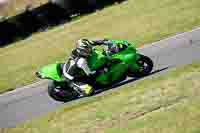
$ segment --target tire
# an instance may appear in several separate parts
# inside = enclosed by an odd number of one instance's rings
[[[128,75],[130,77],[139,77],[137,78],[142,77],[149,75],[153,69],[153,62],[149,57],[142,55],[140,55],[140,57],[136,62],[141,68],[140,70],[136,72],[131,72],[133,71],[129,70]]]
[[[64,102],[65,102],[75,99],[79,96],[76,92],[70,89],[62,87],[64,86],[62,85],[58,85],[59,83],[52,81],[50,83],[49,81],[48,88],[48,93],[51,98],[57,101]]]

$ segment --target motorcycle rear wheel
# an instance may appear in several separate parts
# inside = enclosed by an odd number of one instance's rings
[[[50,81],[48,85],[48,93],[51,98],[57,101],[64,102],[65,102],[75,99],[79,96],[74,90],[67,88],[64,87],[66,86],[59,84],[61,83],[58,83],[54,81]]]

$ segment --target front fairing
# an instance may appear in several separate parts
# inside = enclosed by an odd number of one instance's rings
[[[138,54],[136,49],[134,47],[130,46],[124,50],[121,51],[117,53],[112,55],[112,58],[116,59],[120,59],[122,61],[127,64],[132,64],[136,63],[137,57],[138,59]]]
[[[130,44],[127,48],[117,53],[109,55],[109,57],[108,57],[100,51],[95,51],[90,58],[89,62],[90,68],[94,69],[95,71],[98,67],[101,69],[100,65],[105,66],[101,64],[108,64],[106,65],[111,67],[109,67],[109,71],[105,73],[103,73],[97,76],[96,81],[97,82],[101,84],[107,85],[108,84],[113,84],[111,83],[119,79],[130,69],[133,71],[138,71],[140,68],[137,63],[138,58],[140,57],[136,49],[136,48],[131,45]],[[119,63],[113,62],[112,61],[114,60],[119,61]]]

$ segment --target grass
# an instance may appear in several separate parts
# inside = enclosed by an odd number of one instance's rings
[[[153,77],[146,80],[128,84],[123,86],[123,89],[117,90],[111,90],[106,92],[102,95],[92,97],[75,102],[43,117],[34,120],[18,126],[12,129],[1,129],[2,133],[41,133],[45,132],[52,133],[64,133],[68,132],[73,133],[133,133],[131,132],[140,133],[180,133],[198,133],[200,130],[200,111],[199,99],[200,92],[199,87],[200,89],[200,64],[198,63],[179,68],[159,77]]]
[[[90,38],[94,38],[103,37],[115,39],[125,39],[135,43],[137,47],[141,45],[153,42],[175,34],[179,32],[188,31],[200,25],[200,18],[199,14],[200,10],[199,6],[200,2],[199,0],[192,0],[188,1],[180,0],[141,0],[129,0],[123,4],[111,6],[95,13],[82,17],[64,25],[57,27],[46,32],[37,33],[25,40],[21,41],[0,49],[0,59],[1,63],[0,68],[0,78],[0,93],[10,90],[29,84],[36,81],[35,72],[41,66],[58,61],[63,61],[69,54],[74,45],[75,40],[83,37]]]
[[[0,16],[5,16],[7,17],[14,16],[24,11],[25,11],[26,6],[31,4],[32,5],[32,9],[33,8],[40,6],[40,5],[45,3],[49,0],[8,0],[8,4],[7,4],[2,8],[4,9],[0,9]]]

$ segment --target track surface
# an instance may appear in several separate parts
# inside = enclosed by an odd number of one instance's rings
[[[66,106],[71,103],[63,103],[57,102],[48,97],[47,92],[47,81],[43,81],[21,88],[14,90],[16,91],[9,92],[0,96],[0,127],[14,127],[18,124],[22,123],[27,120],[31,120],[32,118],[40,116],[52,111],[61,106]],[[155,64],[154,71],[159,70],[163,68],[170,67],[174,67],[178,65],[184,65],[189,64],[195,61],[200,61],[200,28],[186,33],[180,34],[176,36],[168,38],[150,45],[145,46],[139,49],[139,52],[151,57]],[[161,74],[161,72],[157,72],[159,73],[154,73],[157,75]]]

